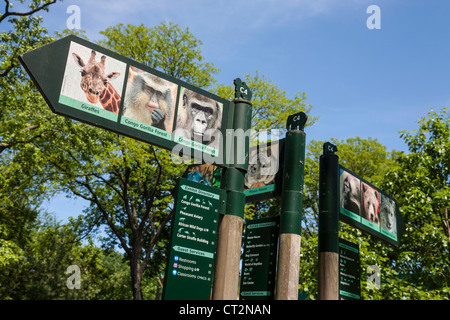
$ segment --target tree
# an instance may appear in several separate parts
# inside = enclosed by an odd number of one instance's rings
[[[142,24],[137,26],[120,24],[109,27],[100,33],[105,36],[105,40],[100,40],[99,44],[146,65],[152,68],[157,69],[175,78],[183,80],[195,86],[207,89],[216,82],[212,75],[218,73],[219,69],[215,68],[213,63],[205,62],[201,50],[202,41],[196,38],[188,29],[182,30],[178,25],[171,23],[167,24],[163,22],[161,25],[149,28]]]
[[[161,245],[158,241],[167,241],[167,226],[174,212],[173,195],[176,180],[185,171],[185,166],[174,166],[171,161],[170,152],[87,125],[64,118],[63,124],[52,144],[41,144],[39,147],[48,172],[57,189],[90,201],[90,205],[86,210],[86,223],[91,226],[106,225],[109,245],[119,245],[124,251],[130,263],[130,272],[134,299],[142,299],[142,277],[148,266],[151,275],[159,274],[164,261],[165,251],[168,245]],[[107,37],[102,44],[119,53],[156,67],[160,62],[147,55],[150,51],[160,58],[168,58],[167,52],[158,52],[169,47],[176,48],[179,61],[171,61],[160,68],[168,68],[171,76],[182,76],[182,80],[190,81],[196,84],[210,84],[214,81],[210,74],[210,65],[203,62],[199,49],[191,46],[200,44],[188,30],[182,31],[177,25],[164,25],[154,28],[127,26],[121,25],[107,29],[102,33]],[[159,37],[165,46],[153,41],[146,42],[147,50],[135,51],[116,45],[122,43],[127,43],[127,48],[134,48],[155,37]],[[192,72],[188,76],[183,73],[188,64]],[[186,62],[185,55],[189,57]]]
[[[29,231],[37,216],[37,210],[46,193],[45,183],[46,179],[41,173],[40,159],[37,155],[37,149],[31,142],[36,141],[55,130],[58,126],[52,126],[52,121],[55,117],[50,111],[23,69],[19,65],[17,58],[18,54],[31,50],[50,42],[55,39],[47,35],[47,30],[41,27],[42,18],[33,14],[40,10],[47,10],[49,5],[54,2],[33,1],[28,4],[30,10],[22,12],[13,10],[11,1],[7,1],[4,13],[0,17],[0,24],[10,23],[11,27],[0,33],[0,98],[2,102],[2,110],[0,114],[0,169],[2,173],[0,177],[0,263],[3,268],[2,273],[12,265],[23,261],[23,247],[29,240]]]
[[[108,252],[94,246],[90,238],[80,239],[78,230],[82,219],[72,220],[66,224],[62,224],[54,217],[45,213],[40,213],[35,221],[31,224],[24,226],[19,223],[13,224],[9,223],[8,229],[12,232],[26,229],[28,236],[20,241],[20,245],[17,249],[21,257],[16,261],[12,261],[6,266],[0,265],[0,299],[31,299],[35,300],[50,299],[132,299],[128,277],[129,269],[122,259],[121,255],[115,252]],[[78,283],[78,287],[73,285]]]
[[[3,13],[0,16],[0,23],[4,22],[5,19],[9,17],[22,17],[20,18],[11,18],[7,21],[14,25],[11,31],[1,32],[1,40],[2,44],[0,46],[2,53],[0,63],[0,77],[4,77],[8,75],[9,72],[19,65],[17,57],[21,50],[25,49],[24,44],[35,38],[35,34],[40,34],[41,28],[35,25],[31,28],[26,28],[20,27],[20,22],[30,22],[34,23],[41,18],[31,16],[40,11],[48,11],[50,5],[56,3],[56,0],[48,1],[33,0],[27,4],[29,11],[12,11],[13,5],[10,0],[5,0],[5,5]],[[23,4],[23,0],[19,2]]]
[[[437,111],[431,109],[427,116],[419,119],[419,128],[411,133],[406,131],[401,131],[401,136],[408,146],[409,153],[403,155],[397,159],[398,167],[388,172],[387,176],[383,184],[383,188],[392,194],[398,201],[401,213],[406,225],[406,229],[399,252],[397,252],[393,266],[398,274],[404,276],[402,284],[408,284],[411,288],[410,298],[450,298],[450,277],[448,271],[450,266],[449,249],[449,227],[448,212],[450,205],[450,120],[447,108]]]

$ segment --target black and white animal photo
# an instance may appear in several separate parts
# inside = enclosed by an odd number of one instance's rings
[[[264,153],[255,153],[250,156],[248,168],[244,181],[245,187],[249,189],[253,188],[262,187],[274,183],[275,177],[278,170],[278,162],[277,158],[273,155],[268,155]]]
[[[381,227],[387,231],[393,234],[397,234],[396,217],[396,208],[394,200],[390,199],[391,198],[384,196],[382,193],[381,198],[380,212],[381,218]]]
[[[216,139],[217,136],[216,131],[221,129],[222,115],[222,104],[212,99],[191,90],[184,88],[181,91],[179,100],[176,127],[176,134],[185,138],[196,141],[215,148],[219,148],[220,143],[219,139]]]

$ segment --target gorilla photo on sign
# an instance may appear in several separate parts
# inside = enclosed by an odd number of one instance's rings
[[[219,146],[220,141],[215,134],[217,130],[221,130],[222,114],[222,104],[212,99],[191,90],[182,87],[178,105],[178,110],[176,128],[176,135],[192,140],[193,140],[217,149]]]
[[[124,109],[123,116],[152,126],[172,133],[173,119],[177,89],[177,85],[166,80],[132,66],[130,66],[128,79],[124,103]]]

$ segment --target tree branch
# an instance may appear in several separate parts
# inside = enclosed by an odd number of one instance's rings
[[[50,5],[56,3],[56,0],[53,0],[42,5],[34,9],[27,12],[9,12],[9,8],[10,2],[11,1],[5,0],[5,10],[4,14],[0,17],[0,23],[5,19],[10,16],[28,16],[33,14],[39,11],[44,9]]]
[[[175,205],[167,216],[159,226],[156,233],[155,234],[151,239],[146,251],[146,255],[142,263],[142,270],[145,270],[147,266],[149,260],[154,246],[159,239],[160,236],[167,223],[169,222],[173,215],[175,211]]]

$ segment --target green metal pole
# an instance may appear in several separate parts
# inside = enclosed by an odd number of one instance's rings
[[[339,296],[339,277],[338,272],[339,265],[338,242],[339,204],[339,157],[335,154],[337,147],[328,142],[323,145],[324,153],[320,157],[319,180],[319,280],[319,300],[338,300]]]
[[[244,220],[245,196],[243,192],[244,184],[244,178],[248,168],[249,140],[249,136],[241,135],[236,135],[240,138],[245,139],[243,150],[239,148],[240,143],[224,144],[225,148],[225,156],[232,154],[232,156],[224,170],[221,186],[222,191],[221,196],[221,212],[223,216],[220,222],[218,236],[216,257],[213,292],[213,300],[235,300],[239,295],[239,272],[241,249],[242,235]],[[234,133],[239,129],[247,133],[251,126],[252,110],[252,104],[250,103],[251,95],[250,89],[239,78],[234,81],[236,93],[235,98],[230,107],[232,115],[231,121],[232,123],[231,130],[227,131],[226,139],[235,139]],[[226,150],[229,145],[233,145],[233,150]]]
[[[287,132],[285,145],[282,196],[282,204],[280,222],[280,237],[277,280],[276,300],[298,300],[299,269],[300,259],[301,233],[302,207],[303,186],[304,178],[305,146],[306,136],[303,130],[307,117],[304,113],[296,114],[298,120],[296,129],[292,129]],[[288,129],[290,127],[288,118]]]

